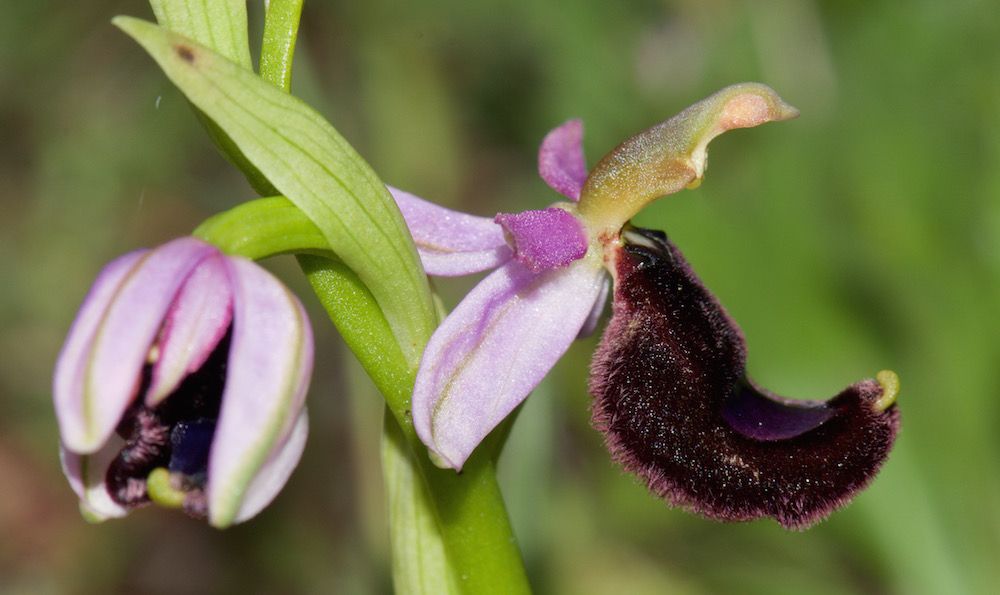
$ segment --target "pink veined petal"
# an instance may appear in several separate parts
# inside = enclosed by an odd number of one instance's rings
[[[581,329],[600,291],[604,273],[597,259],[589,258],[566,268],[538,274],[531,272],[516,261],[504,265],[477,285],[445,320],[429,341],[416,380],[412,402],[415,427],[422,441],[451,467],[459,470],[481,440],[520,403],[541,380],[568,348]]]
[[[145,397],[147,406],[153,407],[174,391],[186,376],[199,369],[225,335],[231,320],[231,294],[228,277],[222,255],[218,254],[204,259],[187,279],[166,315],[158,343],[158,356],[152,370],[150,386]]]
[[[505,240],[502,229],[489,218],[475,216],[441,207],[407,192],[388,186],[389,190],[395,200],[414,239],[423,266],[427,274],[438,276],[457,276],[475,273],[497,267],[511,258],[512,252]]]
[[[228,526],[236,520],[249,487],[276,450],[283,444],[302,410],[313,363],[313,337],[306,314],[298,300],[284,285],[265,270],[249,260],[233,257],[226,260],[233,291],[233,328],[226,380],[218,422],[209,457],[207,493],[210,523],[218,528]]]
[[[83,391],[87,365],[89,361],[94,336],[108,307],[126,276],[147,251],[140,250],[119,257],[103,268],[85,298],[60,353],[55,368],[53,384],[53,398],[61,435],[83,435],[85,424]],[[81,440],[70,440],[75,444]]]
[[[541,143],[538,156],[538,166],[539,174],[552,189],[575,201],[579,200],[580,194],[587,177],[587,171],[582,145],[583,125],[581,120],[575,119],[567,122],[549,132]]]
[[[277,495],[284,486],[300,459],[304,449],[308,434],[308,418],[307,411],[303,409],[289,435],[259,470],[246,490],[234,522],[241,523],[255,516],[267,506]]]
[[[588,245],[587,237],[582,224],[574,215],[563,209],[554,207],[541,210],[531,210],[513,214],[498,214],[494,219],[509,235],[513,241],[515,258],[533,272],[563,267],[581,258],[586,254]]]
[[[62,426],[62,438],[68,449],[83,454],[95,452],[113,433],[124,411],[133,400],[139,387],[142,369],[165,316],[178,291],[193,269],[205,258],[218,252],[213,246],[192,238],[179,238],[148,252],[130,271],[122,281],[94,335],[90,354],[83,380],[81,417],[68,419],[77,423]]]
[[[604,279],[599,293],[593,304],[593,307],[584,324],[577,338],[585,338],[591,335],[595,330],[606,305],[610,290],[611,283],[610,278],[606,276]]]
[[[114,436],[98,452],[87,455],[76,454],[60,444],[60,460],[63,471],[69,482],[71,487],[80,499],[81,510],[89,519],[98,521],[125,516],[129,511],[113,500],[107,489],[106,477],[108,469],[126,443],[121,438]]]

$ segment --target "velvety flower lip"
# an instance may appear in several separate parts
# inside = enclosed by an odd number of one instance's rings
[[[284,484],[301,455],[307,432],[304,399],[312,366],[312,332],[301,304],[280,282],[250,260],[222,255],[216,248],[193,238],[181,238],[159,247],[122,256],[105,267],[86,298],[57,362],[54,380],[54,398],[61,436],[63,468],[87,515],[96,520],[120,516],[151,501],[176,506],[221,528],[252,517],[271,501]]]
[[[894,403],[899,380],[890,372],[881,372],[876,380],[862,380],[827,401],[797,401],[781,398],[756,386],[746,375],[744,339],[738,327],[690,269],[680,252],[659,232],[635,229],[626,233],[616,255],[614,311],[592,364],[593,424],[603,432],[614,459],[646,481],[651,490],[673,503],[720,520],[737,521],[771,516],[787,528],[806,528],[847,502],[871,481],[889,454],[899,427],[899,413]]]

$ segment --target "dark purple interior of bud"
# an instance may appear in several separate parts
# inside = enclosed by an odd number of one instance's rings
[[[198,420],[178,422],[171,431],[171,456],[167,467],[171,471],[178,472],[191,477],[200,477],[203,483],[207,468],[210,449],[216,426],[215,420],[211,419],[196,419]]]
[[[154,408],[147,407],[143,401],[150,382],[150,365],[144,370],[143,379],[135,401],[123,417],[117,429],[118,434],[126,441],[124,448],[109,468],[107,475],[108,490],[114,500],[121,505],[130,508],[140,506],[149,502],[146,486],[146,480],[151,471],[159,467],[164,467],[183,476],[182,489],[189,494],[192,507],[185,501],[185,510],[194,516],[205,517],[202,493],[206,480],[206,472],[211,443],[220,408],[231,336],[231,328],[199,370],[187,376],[175,390]]]
[[[642,477],[653,491],[670,502],[716,519],[734,521],[771,517],[787,528],[804,528],[825,517],[870,482],[889,453],[898,428],[899,415],[895,405],[880,413],[874,405],[883,390],[874,379],[856,383],[828,401],[796,401],[782,398],[760,389],[746,377],[744,336],[710,292],[699,281],[681,255],[661,232],[635,229],[625,234],[632,237],[616,257],[616,280],[613,315],[593,361],[591,381],[594,426],[604,433],[612,456],[626,468]]]

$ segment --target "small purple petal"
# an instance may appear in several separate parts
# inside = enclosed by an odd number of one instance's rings
[[[512,253],[506,242],[501,228],[491,220],[443,208],[409,193],[390,186],[389,190],[398,205],[417,247],[426,274],[438,276],[458,276],[479,272],[497,267],[511,258]]]
[[[145,249],[121,256],[104,267],[98,276],[85,299],[69,332],[55,367],[53,387],[54,403],[62,437],[70,436],[70,444],[79,444],[85,432],[86,419],[84,413],[83,388],[94,336],[122,282],[140,259],[147,253]]]
[[[517,262],[510,262],[491,274],[475,287],[443,322],[428,343],[416,380],[412,402],[414,423],[421,440],[451,467],[458,470],[483,438],[518,405],[541,380],[572,343],[587,317],[600,290],[604,272],[599,262],[589,259],[567,268],[543,273],[532,273]]]
[[[609,278],[605,278],[598,296],[594,302],[592,309],[579,333],[578,338],[586,338],[592,334],[596,328],[601,316],[604,312],[610,291],[611,282]]]
[[[95,453],[87,455],[76,454],[60,444],[60,458],[62,469],[72,488],[79,498],[81,509],[91,520],[97,521],[125,516],[129,511],[115,502],[108,490],[106,476],[110,466],[124,446],[124,441],[114,435],[111,440]]]
[[[205,258],[188,278],[167,314],[158,343],[159,353],[152,370],[151,383],[146,396],[146,406],[153,407],[176,389],[180,382],[189,374],[199,369],[225,335],[231,320],[231,293],[222,254]]]
[[[262,268],[247,259],[231,257],[226,260],[233,291],[233,326],[226,381],[218,423],[209,463],[207,492],[210,524],[222,528],[233,523],[238,517],[249,487],[266,463],[285,442],[302,410],[313,362],[312,332],[306,315],[297,298],[279,281]]]
[[[579,199],[581,190],[587,178],[587,170],[582,145],[583,125],[581,120],[575,119],[567,122],[549,132],[543,140],[538,153],[538,169],[540,175],[552,189],[575,201]]]
[[[512,240],[516,259],[532,271],[536,272],[563,267],[583,257],[587,251],[587,237],[582,225],[574,215],[563,209],[552,207],[542,210],[531,210],[513,214],[498,214],[495,218],[496,223],[502,226]]]
[[[259,470],[247,487],[234,522],[241,523],[255,516],[273,500],[284,486],[299,461],[304,450],[308,434],[308,420],[307,411],[303,409],[290,433],[281,445],[274,449],[270,457]]]

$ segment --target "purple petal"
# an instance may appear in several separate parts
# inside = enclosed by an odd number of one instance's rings
[[[609,278],[605,278],[598,296],[595,300],[592,309],[579,333],[578,338],[586,338],[592,334],[596,328],[601,316],[605,309],[610,291],[611,282]]]
[[[105,314],[108,307],[126,276],[147,251],[141,250],[124,255],[114,260],[102,269],[83,302],[60,353],[55,368],[53,386],[54,403],[61,434],[65,440],[68,435],[72,444],[79,444],[84,433],[85,421],[82,392],[94,336]]]
[[[388,187],[400,210],[415,242],[424,268],[428,275],[445,276],[460,276],[494,268],[510,259],[513,253],[505,241],[502,229],[490,219],[471,215],[443,208],[399,189]]]
[[[124,411],[134,398],[139,387],[142,368],[146,364],[150,349],[162,325],[163,320],[178,291],[192,271],[204,258],[217,253],[217,248],[193,238],[180,238],[150,251],[130,272],[120,285],[95,333],[82,389],[73,398],[82,399],[82,417],[69,419],[78,423],[63,427],[63,440],[68,448],[80,453],[94,452],[107,440],[117,425]]]
[[[210,523],[222,528],[233,523],[239,515],[249,488],[265,465],[282,446],[302,410],[313,362],[312,332],[306,315],[297,298],[279,281],[261,267],[244,258],[228,258],[226,262],[233,290],[233,326],[225,389],[209,462],[207,492]]]
[[[552,207],[542,210],[533,210],[512,214],[498,214],[494,219],[509,235],[514,245],[515,258],[532,271],[536,272],[563,267],[583,257],[587,251],[587,238],[582,225],[575,216],[563,209]]]
[[[284,486],[300,459],[304,449],[308,434],[308,418],[307,411],[303,409],[290,433],[283,443],[275,449],[269,459],[263,465],[247,488],[234,522],[241,523],[255,516],[273,500]]]
[[[549,132],[543,140],[539,150],[538,159],[539,174],[551,188],[574,201],[578,200],[587,176],[587,170],[582,145],[583,125],[581,120],[575,119],[567,122]]]
[[[458,470],[482,439],[524,399],[568,348],[584,323],[600,290],[604,272],[597,258],[583,261],[567,268],[534,274],[517,262],[510,262],[488,276],[471,291],[435,332],[427,346],[415,384],[412,404],[415,427],[422,441],[451,467]]]
[[[146,405],[152,407],[175,390],[181,381],[189,374],[199,369],[225,335],[231,320],[231,293],[222,254],[204,259],[187,279],[168,312],[158,341],[159,353],[152,370],[151,383],[146,395]]]
[[[95,453],[87,455],[76,454],[60,444],[60,459],[63,471],[74,491],[79,496],[81,511],[91,520],[98,521],[125,516],[129,511],[115,502],[108,490],[106,479],[108,469],[124,446],[124,441],[114,435],[111,440]]]

